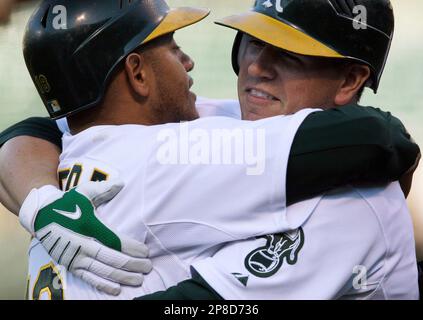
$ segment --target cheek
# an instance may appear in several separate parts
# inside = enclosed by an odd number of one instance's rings
[[[288,81],[284,82],[284,94],[285,92],[284,100],[286,108],[286,113],[291,113],[297,111],[299,106],[301,106],[304,102],[304,97],[306,94],[307,90],[303,85],[303,83],[296,81]]]
[[[241,100],[245,97],[246,93],[245,91],[246,83],[246,78],[245,73],[243,68],[240,68],[237,81],[238,93],[239,99]]]
[[[245,78],[244,73],[242,69],[241,68],[238,74],[237,83],[237,84],[239,92],[240,94],[242,89],[244,87],[246,83],[245,82]]]
[[[181,59],[177,55],[170,52],[166,56],[166,63],[163,63],[161,78],[161,80],[167,82],[174,87],[181,88],[183,85],[188,86],[188,75],[186,70]]]
[[[247,76],[249,66],[256,61],[257,57],[257,55],[252,53],[251,50],[241,50],[238,56],[239,74],[239,76]]]
[[[168,86],[172,88],[171,90],[173,94],[176,97],[184,96],[184,93],[187,92],[189,87],[188,82],[188,78],[184,69],[176,68],[172,68],[174,69],[167,69],[163,75],[163,81],[164,81],[168,82]]]
[[[334,92],[336,91],[334,88],[333,83],[322,80],[304,80],[300,81],[293,81],[288,84],[286,88],[287,96],[287,104],[289,109],[294,112],[299,110],[303,108],[314,107],[330,106],[333,102]]]

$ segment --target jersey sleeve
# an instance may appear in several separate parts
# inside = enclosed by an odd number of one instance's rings
[[[384,259],[387,249],[378,221],[365,201],[357,201],[354,197],[339,193],[328,197],[323,197],[310,217],[300,228],[286,233],[269,235],[227,245],[212,257],[194,263],[193,267],[216,292],[226,300],[302,300],[337,299],[352,294],[363,297],[369,296],[380,284],[384,276]],[[342,219],[339,219],[339,208],[342,204]],[[302,207],[298,205],[291,210],[301,211]]]
[[[415,162],[421,151],[400,121],[389,113],[383,112],[379,109],[352,105],[309,115],[300,127],[293,142],[288,165],[287,182],[287,203],[291,204],[343,185],[358,183],[375,184],[386,183],[398,180]]]
[[[33,117],[25,120],[14,125],[3,131],[0,135],[0,147],[8,141],[13,138],[20,136],[29,136],[42,139],[50,142],[54,144],[61,149],[62,148],[61,137],[62,139],[62,134],[57,125],[56,122],[48,118],[37,117]]]
[[[271,233],[291,227],[284,218],[286,196],[285,192],[287,163],[293,138],[298,128],[306,116],[316,110],[304,110],[292,116],[283,116],[252,122],[220,117],[203,119],[191,123],[173,125],[162,129],[159,133],[168,138],[157,143],[143,177],[145,198],[143,211],[150,221],[150,228],[157,234],[165,230],[171,234],[175,232],[183,232],[186,236],[180,247],[189,246],[192,238],[209,243],[213,241],[217,244],[258,235]]]

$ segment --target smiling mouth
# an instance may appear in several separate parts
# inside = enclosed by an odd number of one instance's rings
[[[267,93],[257,89],[247,89],[246,92],[250,95],[255,98],[266,100],[274,101],[278,101],[279,99]]]

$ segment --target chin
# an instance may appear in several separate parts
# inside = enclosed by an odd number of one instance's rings
[[[181,121],[190,121],[197,120],[199,117],[198,111],[196,110],[195,105],[192,107],[191,107],[187,110],[184,111],[181,118]]]
[[[192,113],[187,121],[191,121],[199,119],[200,117],[197,111],[195,110],[196,111]]]
[[[255,121],[264,119],[267,117],[255,114],[249,114],[242,120],[251,121]]]
[[[243,120],[252,121],[264,119],[279,116],[287,114],[278,108],[280,107],[269,108],[263,107],[252,107],[254,108],[249,108],[244,111],[242,111]]]
[[[200,117],[196,107],[196,95],[189,107],[190,120],[195,120],[199,118]]]

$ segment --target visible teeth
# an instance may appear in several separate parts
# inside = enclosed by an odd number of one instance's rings
[[[267,94],[261,91],[254,89],[253,88],[250,92],[251,95],[261,98],[270,99],[268,100],[273,100],[274,98],[274,97]]]

